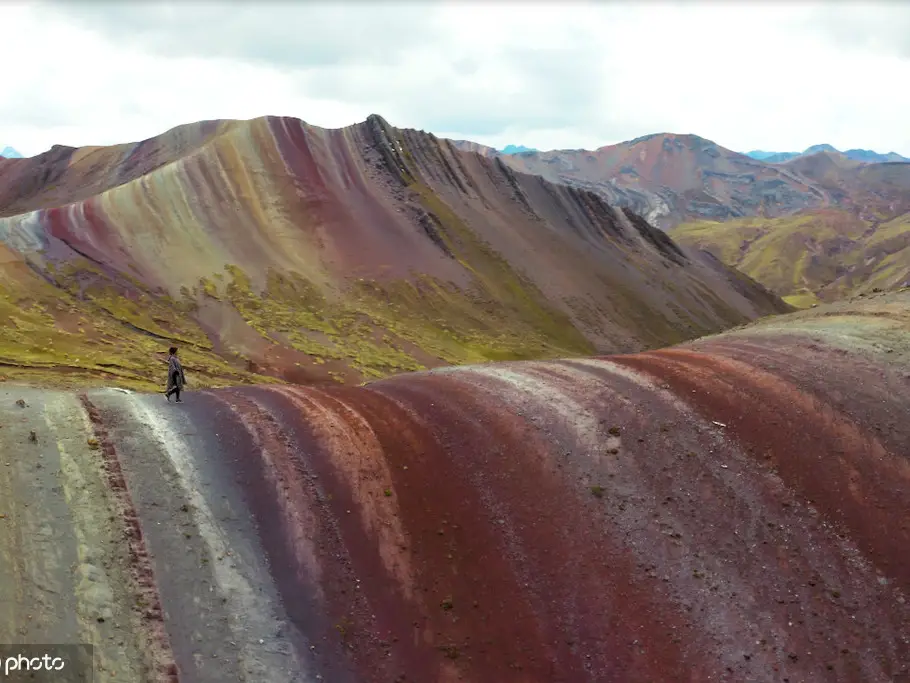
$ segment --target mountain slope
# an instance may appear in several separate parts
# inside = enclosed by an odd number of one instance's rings
[[[12,147],[7,146],[0,150],[0,156],[7,158],[23,158],[21,154]]]
[[[669,231],[673,238],[683,244],[709,251],[725,263],[738,268],[793,303],[810,304],[817,300],[830,301],[850,295],[902,286],[910,280],[910,163],[863,164],[828,151],[792,160],[785,165],[814,182],[830,196],[839,208],[804,211],[791,216],[772,218],[747,218],[724,222],[702,221],[682,224]]]
[[[462,152],[426,133],[394,129],[376,115],[364,123],[340,130],[318,129],[295,119],[270,117],[245,121],[212,121],[183,126],[141,143],[101,148],[56,148],[31,159],[0,160],[0,242],[5,242],[3,299],[15,322],[0,332],[0,360],[15,367],[38,367],[59,375],[63,365],[76,381],[101,372],[114,383],[148,387],[160,371],[155,353],[177,339],[186,348],[200,383],[259,381],[263,374],[300,382],[332,378],[351,381],[442,364],[636,350],[676,342],[787,308],[755,283],[699,252],[685,252],[633,213],[616,210],[592,193],[515,172],[499,160]]]
[[[794,305],[808,305],[819,300],[830,301],[879,289],[892,289],[910,284],[910,213],[885,222],[864,220],[851,212],[831,209],[776,219],[739,219],[722,223],[702,221],[678,226],[669,232],[680,243],[709,251],[723,262],[736,267],[762,283]]]
[[[910,269],[910,253],[904,250],[900,231],[910,210],[910,162],[868,163],[850,158],[828,145],[818,145],[782,163],[768,163],[737,154],[697,136],[652,135],[595,151],[566,150],[504,157],[491,148],[465,143],[455,143],[491,158],[500,158],[508,165],[591,190],[621,206],[631,206],[686,245],[708,250],[728,265],[736,267],[789,300],[804,305],[879,288],[902,286]]]
[[[827,145],[815,145],[801,154],[780,154],[758,151],[750,153],[761,159],[734,152],[695,135],[656,134],[595,150],[565,150],[505,155],[489,147],[465,141],[455,141],[458,148],[501,159],[515,170],[538,174],[552,181],[592,190],[614,205],[628,207],[662,229],[669,229],[679,224],[701,220],[719,221],[750,217],[777,218],[812,209],[840,208],[874,212],[882,220],[890,220],[904,212],[898,207],[889,207],[889,202],[903,203],[902,188],[910,184],[910,165],[900,165],[900,155],[883,155],[888,163],[868,163],[869,156],[859,153],[850,157]]]
[[[783,165],[813,182],[830,196],[835,206],[855,211],[871,220],[890,220],[910,210],[910,163],[895,162],[868,164],[846,159],[843,155],[832,153],[820,153],[798,158]]]
[[[910,564],[910,480],[906,446],[910,439],[910,291],[771,319],[672,349],[608,358],[498,363],[400,375],[357,387],[241,387],[195,392],[179,407],[154,396],[101,388],[78,394],[0,385],[0,451],[16,455],[0,468],[0,554],[3,573],[0,633],[29,642],[84,642],[94,645],[98,682],[163,683],[203,681],[553,683],[704,681],[855,683],[905,681],[910,675]]]
[[[684,221],[705,218],[720,220],[743,216],[758,215],[772,216],[789,214],[796,210],[830,204],[830,199],[821,188],[787,168],[765,163],[724,148],[709,140],[694,135],[657,134],[594,150],[564,150],[516,155],[502,155],[503,160],[516,170],[538,174],[554,182],[563,182],[597,192],[609,202],[631,209],[659,227],[666,229]],[[495,150],[471,143],[457,142],[461,148],[491,156],[500,156]]]

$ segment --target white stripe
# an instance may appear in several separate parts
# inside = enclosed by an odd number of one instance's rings
[[[304,666],[289,643],[283,647],[291,661],[284,660],[284,665],[266,661],[259,639],[274,639],[274,624],[281,621],[270,599],[262,592],[255,590],[246,574],[258,572],[259,568],[244,567],[245,573],[238,569],[239,558],[228,554],[231,550],[230,544],[201,492],[201,481],[186,443],[163,419],[134,395],[129,395],[125,400],[137,422],[147,428],[166,454],[177,472],[181,486],[191,504],[192,515],[200,534],[207,547],[214,576],[221,594],[229,599],[226,605],[229,611],[231,620],[230,626],[240,651],[240,658],[246,665],[244,672],[250,682],[288,680],[288,669],[304,672]]]

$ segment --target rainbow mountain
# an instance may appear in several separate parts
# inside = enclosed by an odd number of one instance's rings
[[[269,117],[245,121],[208,121],[182,126],[145,141],[108,147],[54,147],[36,158],[0,160],[0,306],[13,323],[0,331],[0,361],[14,374],[44,375],[57,382],[104,381],[145,389],[157,383],[159,353],[173,343],[182,347],[199,383],[212,384],[257,381],[356,381],[447,364],[639,350],[678,342],[789,308],[759,285],[701,252],[682,248],[629,210],[616,209],[594,194],[514,171],[501,161],[466,152],[425,132],[395,129],[377,115],[341,130],[320,129],[293,118]]]

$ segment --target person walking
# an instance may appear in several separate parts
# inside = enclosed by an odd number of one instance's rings
[[[180,395],[181,391],[186,383],[183,368],[177,356],[177,347],[171,347],[169,350],[168,373],[168,378],[165,395],[169,403],[172,394],[176,394],[176,403],[182,402]]]

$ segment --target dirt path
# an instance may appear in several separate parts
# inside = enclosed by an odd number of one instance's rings
[[[218,452],[217,444],[201,441],[218,435],[199,434],[179,406],[163,404],[166,420],[150,399],[117,390],[90,392],[86,406],[77,394],[5,386],[0,395],[0,643],[91,643],[95,648],[96,681],[171,681],[178,665],[180,681],[214,683],[229,681],[305,681],[303,665],[285,635],[294,631],[280,610],[254,527],[234,484],[205,455]],[[127,486],[125,491],[113,481],[118,465]],[[137,515],[142,527],[138,536],[133,528]],[[115,464],[104,453],[111,445]],[[159,615],[158,599],[168,606]]]
[[[96,647],[96,681],[154,681],[155,662],[146,657],[148,643],[142,630],[129,574],[129,560],[117,507],[110,494],[100,458],[90,443],[94,433],[80,403],[74,395],[8,386],[0,389],[0,539],[0,641],[7,643],[90,643]]]
[[[143,396],[114,390],[90,393],[89,400],[96,407],[123,468],[144,533],[168,623],[173,652],[183,681],[210,683],[229,681],[305,681],[305,669],[288,637],[294,630],[282,612],[249,512],[234,481],[215,458],[224,452],[217,433],[207,433],[204,420],[194,424],[192,401],[182,406],[166,403],[161,396]]]

